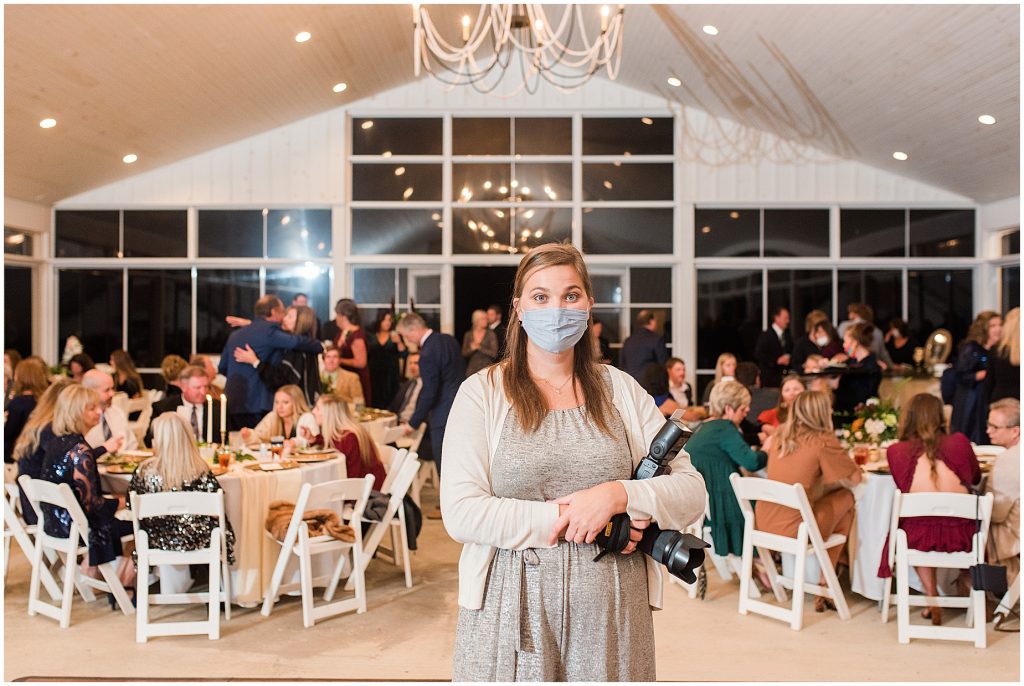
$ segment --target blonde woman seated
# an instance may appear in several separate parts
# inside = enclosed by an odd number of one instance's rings
[[[702,400],[705,405],[709,404],[711,392],[715,386],[723,381],[731,381],[735,379],[737,364],[737,358],[731,353],[726,352],[719,355],[716,362],[714,379],[705,389]]]
[[[826,539],[834,533],[849,535],[854,513],[854,497],[849,488],[861,482],[863,473],[840,444],[833,432],[831,402],[828,394],[816,391],[806,391],[793,398],[786,420],[772,437],[768,450],[767,478],[789,484],[801,483],[806,492],[822,537]],[[795,537],[802,520],[798,510],[768,502],[758,502],[755,511],[757,529],[783,536]],[[829,599],[817,595],[814,608],[818,612],[836,608]],[[829,548],[828,553],[834,569],[845,547]],[[825,580],[823,575],[820,582],[824,586]]]
[[[190,428],[181,416],[168,412],[153,420],[153,448],[157,457],[144,461],[133,474],[128,491],[143,494],[173,491],[216,493],[221,487],[206,461],[200,457]],[[182,552],[203,549],[209,547],[211,532],[219,524],[214,517],[185,514],[142,519],[139,526],[148,533],[151,547]],[[235,538],[230,522],[226,522],[228,530],[224,533],[229,564],[234,564],[233,550]],[[127,503],[130,508],[130,498]]]
[[[243,442],[248,445],[268,443],[275,437],[279,436],[299,447],[304,447],[308,441],[300,429],[304,427],[313,436],[319,435],[319,428],[307,404],[302,390],[295,384],[280,387],[275,393],[273,410],[265,416],[253,429],[243,428],[241,434]]]
[[[312,415],[319,426],[319,436],[303,425],[301,429],[307,441],[313,444],[331,445],[346,457],[347,478],[361,478],[367,474],[373,474],[375,478],[374,485],[378,490],[383,483],[386,475],[374,441],[366,429],[351,417],[347,403],[332,395],[324,395],[319,398],[312,411]]]

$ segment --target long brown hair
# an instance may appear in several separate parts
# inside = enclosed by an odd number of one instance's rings
[[[898,440],[910,442],[917,458],[923,453],[929,462],[933,480],[937,480],[937,465],[941,443],[946,434],[942,400],[924,392],[912,397],[901,413],[898,430]]]
[[[48,377],[48,371],[44,363],[33,356],[20,361],[14,369],[12,397],[20,396],[27,392],[37,399],[43,394],[49,385]]]
[[[520,323],[516,309],[512,307],[506,334],[507,358],[500,364],[492,367],[490,373],[501,367],[505,393],[523,428],[528,432],[535,432],[540,426],[547,412],[541,391],[530,374],[527,356],[527,336]],[[588,416],[603,433],[612,436],[611,421],[612,401],[605,385],[601,366],[595,356],[590,334],[592,319],[588,321],[588,329],[574,347],[572,382],[575,396],[575,383],[579,381]],[[545,244],[532,249],[521,260],[513,283],[513,300],[522,297],[526,281],[536,270],[565,265],[573,267],[580,278],[587,297],[593,298],[592,284],[584,259],[577,249],[567,242]]]
[[[966,344],[967,340],[973,340],[984,347],[988,341],[988,328],[990,321],[994,318],[1000,318],[1000,314],[994,311],[986,310],[978,314],[970,326],[965,339],[963,343]]]
[[[57,399],[63,390],[75,383],[70,378],[61,376],[40,396],[23,429],[17,440],[12,453],[12,458],[16,461],[28,456],[36,451],[39,445],[41,432],[48,425],[52,424]]]
[[[144,390],[143,382],[129,353],[124,350],[118,349],[111,352],[111,359],[115,372],[115,378],[118,385],[123,385],[128,381],[133,381],[140,393]]]
[[[296,322],[292,334],[310,338],[314,337],[316,326],[316,317],[313,309],[306,306],[292,306],[296,311]]]

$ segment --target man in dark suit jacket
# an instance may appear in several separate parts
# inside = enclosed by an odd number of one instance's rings
[[[494,361],[499,361],[504,358],[505,350],[505,341],[507,333],[507,325],[503,320],[503,310],[498,304],[491,304],[486,311],[488,323],[488,328],[494,332],[498,341],[498,352]]]
[[[636,327],[632,334],[624,341],[620,353],[619,368],[626,372],[639,382],[643,375],[643,371],[646,366],[652,363],[664,365],[668,358],[668,352],[663,337],[656,334],[657,324],[656,319],[651,311],[644,309],[639,312],[636,319]]]
[[[793,349],[793,341],[792,336],[788,328],[790,323],[790,313],[786,307],[776,307],[772,312],[772,325],[759,335],[755,349],[755,358],[760,368],[762,386],[766,388],[777,388],[781,386],[781,381],[784,374],[789,368]]]
[[[166,396],[152,405],[153,411],[144,441],[146,445],[152,446],[152,421],[165,412],[178,412],[190,427],[193,408],[196,416],[197,441],[210,443],[219,443],[221,438],[220,433],[220,400],[213,401],[212,424],[208,423],[206,413],[209,406],[207,399],[210,380],[205,369],[199,366],[189,366],[182,371],[178,379],[180,392]],[[208,431],[208,426],[212,426],[212,436]],[[184,410],[178,411],[184,405]]]
[[[408,313],[402,317],[397,329],[405,339],[418,345],[420,349],[419,367],[422,385],[414,412],[408,422],[403,424],[408,434],[417,429],[423,421],[427,421],[429,427],[433,457],[439,473],[441,469],[441,454],[446,422],[457,391],[465,377],[465,365],[461,353],[461,347],[454,337],[428,328],[421,316],[414,313]]]
[[[323,352],[321,343],[313,339],[292,335],[281,330],[280,325],[286,311],[278,296],[268,294],[259,299],[254,308],[254,317],[251,323],[234,331],[230,336],[221,355],[218,371],[227,378],[224,392],[228,399],[228,430],[254,427],[273,407],[273,393],[260,378],[256,365],[235,361],[234,356],[235,348],[251,347],[260,361],[275,365],[281,362],[282,351],[289,350],[317,353]]]

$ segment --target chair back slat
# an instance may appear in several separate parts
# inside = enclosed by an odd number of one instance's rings
[[[900,493],[898,510],[900,518],[928,516],[953,517],[973,520],[979,518],[984,520],[990,517],[992,499],[981,496],[980,501],[976,495],[964,493]]]
[[[70,487],[65,483],[56,484],[40,479],[28,479],[27,492],[30,500],[42,514],[39,504],[47,504],[64,509],[68,511],[83,540],[88,541],[89,529],[88,521],[82,509]],[[26,483],[22,482],[23,487],[26,487]]]
[[[133,491],[130,495],[133,513],[141,520],[152,517],[165,516],[197,515],[201,516],[222,517],[224,513],[223,490],[212,492],[181,491],[139,494]]]
[[[382,493],[387,494],[391,493],[395,479],[402,470],[408,459],[409,451],[405,449],[398,449],[390,448],[393,454],[390,464],[386,466],[386,476],[384,482],[379,488]]]

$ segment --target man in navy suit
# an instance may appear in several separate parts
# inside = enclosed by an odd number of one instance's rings
[[[229,338],[220,359],[218,371],[227,378],[224,393],[228,399],[228,431],[254,427],[273,407],[273,391],[267,387],[259,377],[257,366],[234,360],[234,348],[249,345],[260,359],[273,365],[281,362],[282,351],[289,350],[317,353],[323,352],[319,341],[289,334],[281,330],[280,325],[284,318],[285,310],[282,302],[277,296],[269,294],[259,299],[254,308],[254,317],[251,323],[234,331]]]
[[[639,382],[642,378],[644,369],[648,364],[655,363],[659,365],[664,365],[668,358],[668,353],[665,343],[664,338],[656,333],[657,322],[653,313],[649,310],[643,309],[638,314],[636,320],[636,327],[633,332],[623,343],[620,353],[619,368],[631,375]]]
[[[434,461],[440,475],[442,446],[447,419],[459,386],[465,378],[465,366],[461,351],[461,347],[453,336],[429,329],[420,315],[407,312],[400,321],[396,330],[407,340],[419,346],[420,351],[419,366],[422,385],[413,414],[407,423],[403,425],[407,434],[417,429],[425,419],[428,424]],[[434,518],[432,513],[427,516]]]

